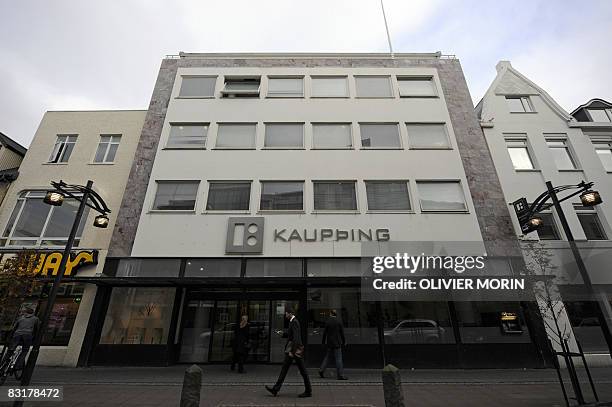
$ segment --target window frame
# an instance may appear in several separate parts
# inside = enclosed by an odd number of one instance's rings
[[[264,136],[262,149],[267,150],[305,150],[305,122],[264,122]],[[301,146],[266,146],[268,126],[272,126],[277,125],[297,125],[301,126]]]
[[[415,182],[417,194],[417,198],[419,203],[419,208],[421,213],[466,213],[464,214],[470,213],[467,195],[465,190],[463,181],[459,179],[416,179]],[[451,183],[458,184],[460,188],[463,197],[464,209],[424,209],[422,203],[421,194],[419,188],[419,184],[443,184],[445,183]]]
[[[603,139],[599,140],[595,139],[591,139],[592,144],[595,152],[604,170],[608,173],[612,173],[612,162],[610,168],[606,168],[606,166],[599,152],[597,151],[609,151],[612,160],[612,139],[608,140],[609,139]]]
[[[225,75],[223,78],[223,87],[221,91],[221,98],[224,99],[257,99],[261,98],[262,79],[262,75]],[[247,82],[251,80],[258,80],[258,85],[257,90],[227,90],[228,82],[236,81]]]
[[[68,241],[69,236],[64,237],[58,236],[45,236],[51,219],[57,207],[48,204],[48,210],[40,232],[39,236],[35,237],[14,237],[15,229],[20,220],[26,205],[28,199],[43,199],[46,191],[42,190],[28,189],[30,190],[23,190],[17,195],[17,199],[7,221],[3,226],[3,232],[0,238],[0,247],[21,247],[30,248],[43,247],[47,248],[58,247],[63,247],[63,245],[42,245],[42,241]],[[80,222],[75,241],[74,246],[78,247],[83,237],[89,216],[89,208],[85,208],[86,211]],[[34,245],[14,244],[10,244],[12,240],[34,242]],[[13,220],[12,216],[18,204],[20,205],[19,210]],[[12,221],[11,229],[5,234],[7,228]],[[81,196],[82,194],[75,193],[74,196]]]
[[[328,213],[338,214],[339,213],[355,214],[360,212],[358,185],[358,180],[325,180],[320,179],[311,181],[312,191],[313,214]],[[339,184],[341,183],[353,183],[353,188],[355,205],[355,209],[316,209],[316,197],[315,184]]]
[[[277,99],[291,99],[289,98],[301,99],[305,98],[305,77],[302,75],[296,76],[286,75],[288,76],[278,75],[280,76],[274,75],[267,75],[267,81],[266,98]],[[301,95],[291,94],[278,94],[270,93],[270,80],[282,80],[284,79],[299,79],[301,82]]]
[[[155,193],[154,193],[149,211],[151,213],[195,213],[197,208],[198,202],[198,195],[200,194],[201,180],[189,179],[174,180],[170,179],[154,179],[155,185]],[[157,197],[159,189],[159,184],[171,184],[174,183],[186,183],[184,184],[192,183],[197,184],[195,196],[193,209],[157,209],[155,204]]]
[[[178,95],[174,98],[179,99],[212,99],[216,98],[217,81],[219,76],[217,75],[181,75],[181,83],[178,90]],[[209,78],[214,79],[214,83],[212,95],[196,96],[187,96],[181,95],[182,85],[183,87],[183,80],[186,78]]]
[[[408,145],[408,150],[452,150],[453,148],[451,139],[449,131],[447,126],[445,122],[405,122],[404,124],[406,128]],[[411,142],[411,138],[409,128],[412,126],[419,126],[428,127],[441,126],[445,135],[447,146],[416,146]]]
[[[359,135],[360,149],[363,150],[403,150],[404,146],[401,133],[400,122],[358,122]],[[381,147],[365,146],[363,145],[362,130],[362,125],[395,125],[397,130],[397,134],[399,143],[399,146],[395,147]]]
[[[557,170],[561,172],[566,171],[580,171],[580,167],[566,135],[561,135],[545,134],[544,136],[547,147],[549,150],[558,149],[564,149],[568,159],[572,165],[572,168],[564,168],[562,169],[558,167],[553,151],[550,152],[553,156],[553,161]],[[548,143],[563,143],[563,145],[554,145],[552,146]]]
[[[573,203],[573,208],[582,229],[585,235],[587,241],[605,241],[610,240],[608,233],[602,221],[598,212],[597,208],[593,207],[586,207],[581,203]],[[589,216],[595,218],[595,223],[600,233],[603,238],[599,239],[589,239],[580,218],[585,216]]]
[[[115,159],[117,156],[118,149],[121,142],[122,134],[100,134],[100,139],[93,156],[91,164],[100,165],[111,165],[115,163]],[[99,162],[95,161],[97,153],[99,147],[102,142],[102,137],[111,137],[110,141],[107,144],[104,155],[103,160]],[[115,156],[113,157],[113,161],[107,161],[108,154],[110,150],[110,146],[113,144],[117,145],[117,148],[115,152]],[[115,137],[119,139],[119,141],[115,142],[112,141]]]
[[[209,134],[211,127],[211,122],[170,122],[169,125],[168,137],[166,139],[164,150],[206,150],[208,145]],[[206,128],[204,139],[204,145],[200,146],[189,147],[188,145],[171,145],[169,144],[172,139],[172,128],[177,126],[189,126],[193,127],[200,126]]]
[[[545,216],[543,217],[550,217],[550,224],[553,231],[557,238],[549,239],[543,239],[541,238],[539,229],[534,231],[537,233],[538,240],[551,241],[560,241],[565,240],[561,230],[558,226],[557,220],[555,215],[552,210],[549,210],[538,213],[539,217]],[[546,224],[543,218],[543,223]]]
[[[420,76],[400,75],[396,75],[397,84],[398,92],[400,99],[403,98],[439,98],[438,88],[433,75],[429,76]],[[401,90],[400,83],[403,81],[429,81],[432,86],[433,94],[429,95],[404,95]]]
[[[250,213],[251,207],[251,203],[253,187],[253,180],[208,180],[207,182],[208,186],[206,194],[206,202],[203,213]],[[246,209],[208,209],[208,204],[211,194],[211,186],[214,184],[249,184],[249,196]]]
[[[374,179],[368,179],[364,180],[364,184],[366,193],[366,199],[367,213],[415,213],[414,207],[412,199],[412,193],[411,188],[410,181],[406,179],[401,179],[397,180],[389,179],[380,180]],[[374,184],[395,183],[402,183],[406,185],[406,189],[409,209],[374,209],[370,208],[370,202],[368,198],[368,183]]]
[[[612,109],[608,108],[587,108],[588,115],[591,120],[591,122],[598,123],[612,123]],[[591,111],[595,111],[595,110],[599,111],[603,111],[604,115],[606,115],[608,119],[606,122],[596,121],[593,119],[593,114],[592,116]]]
[[[312,136],[311,150],[355,150],[355,143],[353,127],[353,122],[311,122]],[[315,127],[319,127],[334,126],[348,126],[349,132],[349,139],[352,144],[348,147],[316,147],[315,138]]]
[[[529,95],[505,95],[506,103],[508,107],[511,114],[526,114],[537,113]],[[511,99],[518,99],[523,107],[523,111],[513,111],[508,101]]]
[[[395,94],[391,75],[386,75],[382,74],[378,75],[366,75],[361,74],[357,75],[353,75],[353,78],[355,86],[355,99],[395,99]],[[364,96],[359,94],[359,90],[358,81],[361,78],[383,78],[387,79],[389,94],[388,96]]]
[[[255,150],[257,147],[258,134],[258,130],[259,122],[218,122],[216,126],[215,139],[215,144],[213,148],[215,150]],[[244,147],[218,146],[220,130],[223,126],[252,126],[254,129],[252,146],[248,147]]]
[[[534,159],[531,147],[528,139],[526,135],[517,134],[517,135],[508,134],[504,134],[504,142],[506,151],[512,167],[515,172],[520,172],[539,171],[537,164]],[[509,150],[512,148],[517,149],[524,148],[526,152],[530,162],[532,168],[518,168],[516,167]],[[524,147],[509,146],[508,143],[519,143],[517,142],[523,143]]]
[[[46,163],[46,164],[63,165],[67,164],[74,151],[76,144],[78,140],[78,134],[57,134],[55,143],[50,156]],[[72,148],[68,156],[64,162],[64,158],[66,153],[66,144],[72,144]],[[60,142],[60,138],[64,137],[65,141]],[[74,137],[74,142],[69,140]],[[52,159],[55,155],[56,159]]]
[[[349,82],[349,75],[310,75],[310,98],[326,98],[324,99],[333,98],[350,98],[351,94]],[[344,79],[345,85],[345,95],[337,96],[339,95],[319,95],[315,94],[314,87],[314,82],[318,79]]]
[[[305,180],[265,180],[259,180],[259,190],[258,209],[257,213],[271,213],[269,214],[278,213],[305,213],[305,206],[306,184]],[[264,183],[293,183],[302,185],[302,209],[262,209],[262,200],[264,189]]]

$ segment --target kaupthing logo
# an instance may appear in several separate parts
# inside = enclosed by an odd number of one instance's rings
[[[229,217],[228,224],[226,246],[226,253],[231,254],[258,253],[262,253],[263,247],[264,217]]]

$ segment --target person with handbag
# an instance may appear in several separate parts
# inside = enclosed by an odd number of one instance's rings
[[[279,377],[275,385],[271,387],[266,385],[266,390],[276,397],[280,390],[290,367],[294,360],[304,381],[305,391],[297,396],[301,398],[312,397],[312,389],[309,377],[304,364],[304,346],[302,340],[300,323],[296,317],[293,309],[287,308],[285,311],[285,316],[289,321],[289,326],[287,336],[288,339],[285,348],[285,356]]]
[[[248,322],[248,315],[242,315],[241,320],[235,331],[233,345],[233,355],[231,369],[233,372],[235,369],[235,365],[238,364],[238,373],[245,373],[244,366],[250,347],[250,326]]]

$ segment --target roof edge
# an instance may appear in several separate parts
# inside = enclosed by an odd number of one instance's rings
[[[594,102],[598,101],[608,105],[612,108],[612,103],[600,98],[592,98],[587,102],[581,105],[580,105],[571,112],[570,115],[574,115],[577,111],[582,109],[587,108]]]
[[[207,59],[233,59],[237,58],[242,59],[280,58],[294,59],[307,58],[352,58],[375,59],[439,59],[443,57],[441,51],[426,53],[397,53],[391,54],[387,52],[375,53],[294,53],[280,52],[276,53],[272,52],[216,53],[194,53],[181,51],[178,55],[167,55],[166,59],[186,58]]]

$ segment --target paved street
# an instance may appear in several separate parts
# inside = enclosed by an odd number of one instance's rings
[[[402,371],[403,389],[408,406],[522,406],[564,406],[563,399],[554,370],[410,370]],[[247,374],[241,375],[230,372],[226,366],[203,366],[204,373],[201,406],[377,406],[384,406],[380,372],[376,370],[347,370],[348,382],[339,382],[331,378],[334,371],[328,371],[329,379],[320,379],[314,370],[310,371],[313,384],[314,397],[310,399],[298,399],[296,395],[304,390],[295,366],[289,373],[286,384],[277,398],[268,395],[263,387],[264,383],[273,384],[280,366],[250,366]],[[64,385],[64,402],[46,405],[60,406],[178,406],[183,373],[186,366],[180,365],[164,368],[105,367],[73,369],[69,368],[38,368],[34,378],[34,384]],[[601,400],[612,400],[612,369],[592,369]],[[586,379],[586,375],[582,374],[583,388],[588,400],[593,400]],[[25,403],[33,407],[41,403]]]

